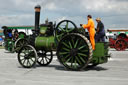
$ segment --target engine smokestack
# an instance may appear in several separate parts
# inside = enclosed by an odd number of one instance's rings
[[[39,27],[40,17],[40,13],[41,7],[42,6],[39,5],[35,6],[35,32],[37,35],[39,31]]]

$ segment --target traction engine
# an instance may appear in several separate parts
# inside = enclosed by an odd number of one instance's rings
[[[53,22],[48,22],[44,24],[39,25],[40,14],[40,10],[41,8],[39,5],[35,7],[35,29],[33,30],[33,34],[29,37],[27,41],[28,45],[23,45],[20,49],[18,53],[18,60],[21,65],[26,68],[30,68],[36,65],[36,63],[37,63],[42,66],[46,66],[50,64],[53,58],[53,51],[56,51],[57,58],[58,60],[66,69],[71,70],[82,70],[88,66],[95,66],[99,64],[105,63],[108,61],[108,57],[110,56],[108,52],[109,51],[108,46],[109,44],[106,42],[100,42],[96,43],[96,48],[94,52],[92,49],[92,47],[90,42],[88,38],[89,35],[85,32],[85,30],[81,28],[77,28],[77,27],[74,22],[73,22],[69,20],[63,20],[56,25],[57,24],[53,24]]]

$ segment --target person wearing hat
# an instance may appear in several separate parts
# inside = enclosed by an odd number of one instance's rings
[[[97,29],[95,38],[95,42],[100,42],[98,41],[105,42],[105,37],[104,39],[105,35],[104,25],[101,21],[101,18],[97,17],[99,18],[96,18],[97,25]]]
[[[85,30],[87,28],[89,33],[91,45],[92,45],[92,49],[95,50],[95,27],[94,22],[91,15],[89,15],[87,16],[88,22],[87,24],[80,24],[80,26],[82,26]]]

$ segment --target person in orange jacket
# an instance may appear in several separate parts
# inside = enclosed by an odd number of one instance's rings
[[[92,47],[93,50],[95,50],[95,27],[94,22],[91,15],[89,15],[87,16],[88,22],[87,24],[80,24],[85,30],[87,28],[90,36],[90,40]]]

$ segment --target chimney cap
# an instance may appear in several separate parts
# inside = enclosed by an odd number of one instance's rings
[[[41,9],[41,6],[40,5],[36,5],[35,8],[36,9],[37,8]]]

